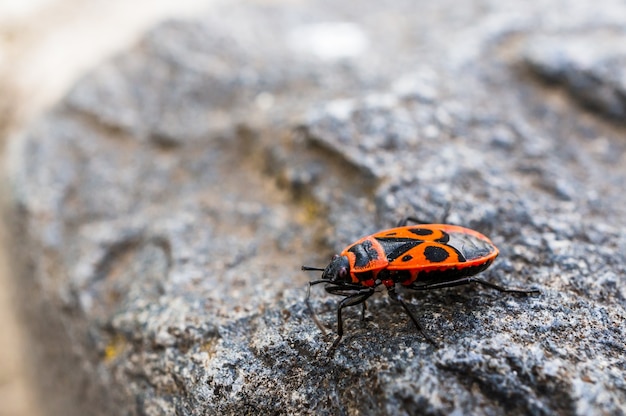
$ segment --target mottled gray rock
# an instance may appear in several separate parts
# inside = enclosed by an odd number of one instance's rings
[[[531,41],[525,53],[527,62],[534,71],[548,81],[560,83],[566,86],[569,92],[587,107],[598,110],[610,117],[622,122],[626,121],[626,32],[622,24],[620,28],[578,32],[566,35],[539,36]]]
[[[626,12],[620,2],[597,2],[585,8],[572,0],[537,4],[510,0],[486,5],[451,2],[361,2],[358,9],[329,2],[303,2],[289,9],[231,4],[196,22],[168,22],[152,30],[138,46],[101,65],[74,87],[61,104],[11,144],[10,218],[14,236],[16,268],[30,322],[44,404],[51,414],[557,414],[623,414],[626,410],[626,285],[625,141],[623,127],[581,110],[576,103],[527,77],[524,69],[550,66],[553,58],[543,40],[534,53],[528,43],[559,30],[584,35],[590,26],[612,28]],[[310,301],[327,333],[320,332],[304,302],[307,281],[318,277],[299,270],[301,264],[325,266],[329,256],[360,236],[390,226],[406,214],[437,222],[450,206],[448,220],[489,234],[502,253],[483,278],[503,285],[541,288],[541,296],[508,296],[475,286],[420,293],[402,293],[440,347],[434,349],[383,292],[369,301],[366,321],[360,321],[360,307],[345,312],[346,334],[333,358],[325,355],[336,333],[336,299],[315,286]],[[610,90],[623,68],[608,69],[596,82]],[[568,65],[573,76],[587,77],[587,71]],[[618,43],[620,33],[604,35]]]

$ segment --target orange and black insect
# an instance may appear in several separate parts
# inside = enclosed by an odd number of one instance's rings
[[[540,293],[535,289],[510,289],[473,277],[490,266],[499,253],[494,244],[484,235],[476,231],[459,226],[444,224],[421,224],[406,226],[409,221],[419,223],[416,219],[409,217],[400,222],[396,228],[381,231],[372,235],[364,237],[347,247],[339,254],[334,256],[326,269],[302,266],[302,270],[323,271],[321,279],[309,283],[309,290],[312,285],[327,283],[325,289],[328,293],[343,296],[337,308],[338,335],[328,353],[333,354],[343,335],[342,308],[362,304],[364,313],[366,300],[375,293],[375,289],[381,285],[385,286],[390,298],[400,304],[415,325],[430,343],[437,345],[426,333],[407,305],[396,293],[396,285],[415,290],[429,290],[476,283],[502,292],[524,294]],[[310,290],[307,294],[307,305],[309,296]]]

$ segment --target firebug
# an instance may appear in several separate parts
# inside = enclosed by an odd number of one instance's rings
[[[415,218],[409,217],[401,221],[396,228],[389,229],[364,237],[343,249],[340,254],[336,254],[325,268],[302,266],[302,270],[315,271],[322,271],[321,280],[310,281],[306,299],[308,305],[311,286],[326,283],[325,292],[345,297],[338,303],[337,314],[337,336],[329,351],[330,356],[339,344],[343,335],[342,310],[346,307],[362,304],[364,313],[366,300],[374,294],[377,287],[384,286],[390,298],[401,305],[411,320],[428,341],[436,346],[436,342],[426,333],[409,307],[397,294],[396,285],[419,291],[451,287],[474,283],[506,293],[515,293],[525,295],[539,293],[538,289],[510,289],[473,276],[488,268],[500,252],[487,236],[471,229],[449,224],[420,224]],[[406,225],[412,221],[417,225]],[[313,314],[316,323],[321,327]]]

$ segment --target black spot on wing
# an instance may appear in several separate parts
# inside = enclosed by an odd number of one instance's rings
[[[355,267],[364,267],[368,265],[371,260],[378,260],[378,252],[374,248],[370,240],[366,240],[361,243],[353,246],[347,251],[354,253],[356,258],[355,263]]]
[[[406,231],[408,231],[419,236],[427,236],[433,234],[433,231],[429,229],[416,227],[417,228],[410,228]]]
[[[434,232],[433,230],[425,228],[415,227],[417,228],[412,228],[408,229],[408,231],[418,236],[430,236],[435,233]],[[434,241],[442,243],[446,243],[448,242],[450,237],[449,237],[448,233],[444,232],[445,231],[437,230],[442,233],[442,236]]]
[[[406,256],[403,256],[401,260],[404,262],[407,262],[413,259],[413,256],[409,255],[404,255]]]
[[[379,241],[383,248],[386,254],[388,261],[392,261],[396,259],[405,253],[409,250],[424,242],[419,240],[411,238],[386,238],[377,238],[377,241]]]
[[[444,249],[440,247],[436,246],[427,246],[424,250],[424,255],[427,260],[434,263],[444,262],[449,257],[449,253]]]

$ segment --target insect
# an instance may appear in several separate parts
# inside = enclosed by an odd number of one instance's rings
[[[344,249],[340,254],[335,254],[326,268],[302,266],[302,270],[311,271],[323,271],[321,279],[309,282],[306,301],[309,306],[310,286],[326,283],[325,292],[345,297],[338,303],[337,314],[337,336],[328,353],[332,355],[342,339],[343,331],[342,310],[347,307],[362,304],[362,317],[366,307],[365,301],[375,293],[377,287],[383,285],[391,299],[400,304],[415,326],[432,345],[438,345],[424,330],[408,306],[396,293],[397,284],[411,290],[429,290],[475,283],[501,292],[527,295],[540,292],[536,289],[512,289],[488,282],[474,276],[488,268],[499,254],[498,250],[488,237],[471,229],[449,224],[419,224],[419,220],[409,216],[398,223],[396,228],[388,229],[362,238]],[[321,326],[313,314],[314,319],[320,328]],[[409,226],[409,221],[417,224]]]

